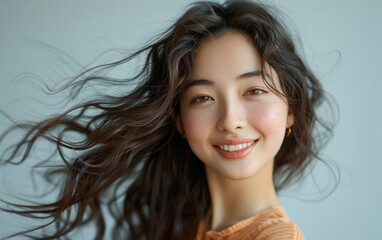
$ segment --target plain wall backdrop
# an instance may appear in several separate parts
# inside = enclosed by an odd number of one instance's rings
[[[291,30],[299,35],[301,42],[299,48],[308,64],[321,80],[324,87],[337,101],[340,111],[338,124],[334,131],[334,137],[324,151],[324,158],[335,161],[341,170],[341,179],[337,189],[328,197],[320,201],[316,184],[322,189],[333,181],[324,165],[318,165],[310,178],[300,184],[280,193],[280,201],[293,221],[297,223],[309,240],[336,239],[356,240],[361,239],[382,239],[382,208],[381,165],[382,156],[382,110],[381,105],[382,77],[382,28],[382,1],[376,0],[361,1],[353,0],[323,1],[303,0],[274,0],[265,2],[276,6],[286,14],[293,23],[287,23]],[[59,98],[48,96],[38,89],[38,81],[18,81],[18,75],[27,72],[36,74],[44,78],[60,80],[78,72],[79,68],[75,61],[85,66],[106,50],[116,48],[131,50],[136,49],[167,28],[175,19],[181,15],[191,1],[179,0],[148,0],[111,1],[89,0],[85,1],[1,0],[0,5],[0,109],[20,120],[37,119],[41,116],[58,111],[53,107],[46,106]],[[20,166],[0,166],[0,198],[12,200],[9,194],[32,193],[30,172],[34,163],[33,159]],[[12,232],[24,230],[28,226],[36,225],[36,220],[29,220],[0,212],[0,238]],[[4,131],[11,123],[2,115],[0,121],[0,130]],[[73,239],[90,239],[85,230],[73,236]],[[116,60],[106,53],[99,63]],[[43,146],[39,146],[42,155],[47,151]],[[39,42],[51,45],[51,49]]]

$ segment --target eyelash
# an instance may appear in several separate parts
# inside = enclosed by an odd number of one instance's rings
[[[200,96],[195,98],[194,98],[191,103],[200,104],[212,99],[212,97],[206,96]]]
[[[191,102],[191,103],[196,104],[201,104],[210,100],[213,100],[213,98],[209,96],[201,96],[194,98]],[[267,92],[261,89],[256,88],[254,89],[249,90],[243,94],[245,95],[243,96],[247,96],[260,95],[265,93]],[[247,94],[251,92],[255,94]]]
[[[256,88],[254,89],[249,90],[243,95],[260,95],[264,93],[265,93],[267,92],[261,89]],[[246,94],[248,93],[251,92],[255,94]],[[258,93],[255,93],[256,92]]]

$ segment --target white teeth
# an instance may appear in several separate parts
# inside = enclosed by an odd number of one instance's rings
[[[235,150],[240,150],[244,147],[243,146],[242,144],[237,144],[239,145],[235,145]]]
[[[250,141],[252,142],[245,143],[234,145],[218,145],[219,148],[223,150],[232,152],[233,151],[237,151],[250,146],[256,141]]]

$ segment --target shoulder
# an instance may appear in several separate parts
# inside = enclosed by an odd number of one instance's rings
[[[276,207],[266,213],[253,224],[250,231],[247,236],[247,239],[262,240],[306,240],[300,228],[293,222],[289,218],[286,213],[284,209],[280,207]]]

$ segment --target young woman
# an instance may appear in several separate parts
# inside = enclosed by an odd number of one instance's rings
[[[318,156],[319,144],[312,133],[316,123],[322,124],[316,117],[315,109],[323,100],[323,91],[319,82],[297,54],[291,37],[271,9],[258,3],[239,0],[222,3],[197,2],[154,42],[123,60],[91,69],[76,78],[71,87],[86,87],[87,82],[96,80],[109,84],[138,83],[137,87],[123,96],[104,95],[75,107],[60,115],[35,124],[15,126],[28,129],[27,134],[12,150],[13,155],[1,161],[14,162],[18,152],[24,151],[20,162],[26,160],[37,139],[44,138],[55,144],[65,166],[59,169],[53,169],[49,174],[59,175],[64,178],[58,199],[52,203],[37,205],[13,205],[20,209],[6,210],[30,217],[46,217],[53,220],[40,228],[56,223],[57,232],[44,236],[34,236],[39,239],[57,239],[91,222],[97,225],[96,239],[102,239],[105,234],[105,212],[111,213],[115,219],[113,239],[304,239],[302,232],[288,217],[277,201],[277,191],[303,176],[305,168]],[[145,64],[135,77],[128,79],[110,79],[101,73],[141,55],[146,54]],[[84,138],[80,141],[70,143],[64,136],[74,132]],[[64,149],[74,150],[76,156],[68,158],[62,153]]]

